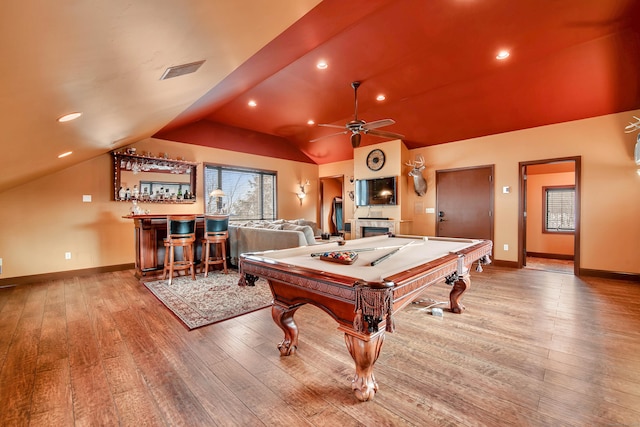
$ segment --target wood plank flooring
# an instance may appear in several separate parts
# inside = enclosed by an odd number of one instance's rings
[[[0,289],[0,425],[5,426],[305,426],[613,426],[640,426],[640,284],[527,269],[518,270],[488,266],[483,273],[472,272],[472,286],[463,299],[468,311],[459,316],[446,311],[443,318],[430,315],[424,308],[428,301],[413,304],[396,314],[396,333],[388,334],[375,370],[380,389],[372,402],[357,402],[349,386],[355,368],[333,319],[313,306],[302,307],[296,314],[301,336],[297,354],[281,358],[275,346],[283,337],[267,309],[189,332],[129,271],[123,271]],[[426,300],[447,301],[449,287],[438,283],[420,296]]]

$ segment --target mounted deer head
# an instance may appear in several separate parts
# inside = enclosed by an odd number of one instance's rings
[[[414,190],[418,196],[424,196],[427,191],[427,183],[425,179],[422,175],[422,171],[425,169],[424,162],[424,157],[420,156],[415,162],[409,162],[405,164],[413,169],[409,170],[408,176],[413,177],[414,183]]]

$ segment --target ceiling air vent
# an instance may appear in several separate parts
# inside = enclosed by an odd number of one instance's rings
[[[205,60],[174,66],[167,68],[159,80],[164,80],[175,77],[181,76],[187,74],[193,73],[199,69],[201,65],[206,61]]]

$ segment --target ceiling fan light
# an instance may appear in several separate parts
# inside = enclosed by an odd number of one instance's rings
[[[353,148],[357,148],[360,144],[361,140],[361,134],[359,133],[353,133],[351,136],[351,140],[352,146]]]

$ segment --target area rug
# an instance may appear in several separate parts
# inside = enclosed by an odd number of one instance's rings
[[[195,281],[188,276],[175,277],[169,286],[167,280],[160,280],[143,283],[158,299],[182,321],[190,330],[232,318],[273,305],[272,295],[266,280],[257,280],[255,286],[238,286],[239,274],[230,270],[228,274],[216,271],[205,278],[200,274]]]

